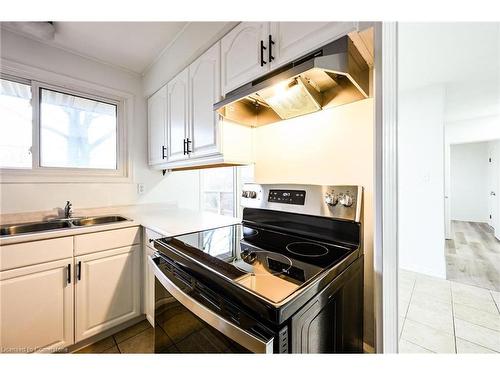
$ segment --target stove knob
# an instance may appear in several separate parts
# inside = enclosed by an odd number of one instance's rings
[[[242,191],[242,197],[247,198],[249,197],[249,191]]]
[[[339,198],[339,202],[344,206],[347,207],[349,207],[353,205],[353,197],[348,194],[344,194]]]
[[[338,202],[338,198],[332,193],[329,193],[325,194],[325,203],[331,206],[335,206]]]
[[[248,198],[255,199],[257,197],[257,193],[254,191],[249,191],[247,192],[248,194]]]

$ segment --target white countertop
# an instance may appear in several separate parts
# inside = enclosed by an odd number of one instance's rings
[[[34,241],[52,238],[78,235],[88,233],[117,229],[135,226],[143,226],[165,236],[173,236],[215,228],[240,223],[241,219],[232,217],[220,215],[208,212],[184,209],[173,206],[166,206],[156,209],[154,205],[118,207],[114,210],[108,207],[103,213],[93,213],[94,216],[116,214],[124,216],[132,220],[115,223],[76,228],[70,228],[18,235],[2,237],[0,239],[0,246],[22,242]],[[74,215],[79,216],[78,212]]]

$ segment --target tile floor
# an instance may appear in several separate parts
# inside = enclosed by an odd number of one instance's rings
[[[146,353],[154,353],[154,342],[153,329],[147,319],[140,322],[113,335],[103,339],[95,343],[81,349],[74,353],[79,354],[89,353],[87,354],[96,354],[100,353],[109,354],[117,354],[121,353],[125,354]]]
[[[491,353],[500,352],[500,292],[436,278],[400,269],[399,278],[399,341],[401,353]]]

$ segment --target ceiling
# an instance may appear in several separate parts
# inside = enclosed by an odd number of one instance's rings
[[[500,23],[477,23],[456,22],[452,23],[399,23],[398,28],[398,81],[401,91],[439,83],[462,82],[473,82],[499,80],[500,74]]]
[[[54,40],[43,40],[43,42],[72,52],[81,55],[137,73],[142,74],[163,50],[173,42],[188,22],[54,22],[55,30]]]

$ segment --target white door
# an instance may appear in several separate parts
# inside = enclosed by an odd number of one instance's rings
[[[165,85],[148,99],[148,157],[149,165],[155,165],[166,161],[167,155],[166,129],[167,103],[167,88]]]
[[[193,152],[192,157],[196,157],[216,153],[218,151],[218,127],[219,115],[213,109],[213,104],[219,101],[221,97],[220,92],[220,43],[217,43],[208,50],[193,63],[189,66],[190,102],[190,125],[189,138],[192,142],[189,147]]]
[[[76,341],[80,341],[140,315],[141,311],[140,294],[141,281],[140,276],[140,263],[141,245],[135,245],[86,255],[75,258],[75,266],[78,276],[76,282],[75,297]]]
[[[224,95],[229,92],[239,87],[268,72],[270,68],[268,60],[267,50],[264,50],[260,47],[268,48],[267,45],[269,34],[269,22],[242,22],[222,38],[221,43],[221,60],[222,82],[222,90]]]
[[[498,161],[498,145],[500,141],[490,142],[489,145],[488,176],[488,180],[489,208],[489,224],[494,230],[495,236],[500,239],[499,216],[499,202],[498,198],[499,190],[498,192],[499,182],[499,172],[500,164]]]
[[[271,47],[271,51],[274,58],[271,64],[271,70],[303,55],[357,29],[357,22],[271,22],[270,29],[270,34],[274,43]]]
[[[3,352],[9,352],[9,347],[15,353],[16,348],[29,351],[42,349],[46,350],[62,348],[73,344],[73,314],[74,310],[73,297],[73,273],[71,268],[72,258],[0,272],[0,347]]]
[[[190,156],[186,152],[186,144],[188,136],[187,132],[188,128],[188,68],[186,68],[168,83],[168,110],[167,108],[169,151],[168,149],[169,161],[186,159]]]

